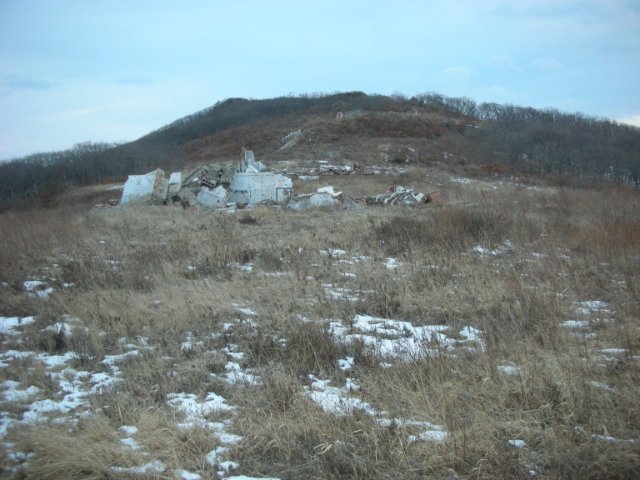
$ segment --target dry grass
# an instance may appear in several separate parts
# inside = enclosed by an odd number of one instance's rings
[[[78,421],[11,430],[7,438],[21,451],[35,453],[15,478],[128,478],[133,475],[112,470],[159,460],[167,467],[162,473],[147,473],[148,478],[175,478],[179,469],[198,473],[203,478],[216,478],[219,467],[206,462],[207,453],[224,444],[206,428],[179,429],[184,416],[166,403],[173,392],[193,393],[201,399],[212,391],[225,398],[235,411],[210,415],[206,420],[228,423],[226,432],[242,436],[226,453],[241,474],[290,478],[523,478],[534,475],[544,478],[633,478],[640,468],[640,290],[640,199],[637,192],[533,189],[503,183],[489,189],[451,184],[448,202],[416,208],[364,208],[292,212],[264,207],[233,214],[184,211],[158,207],[80,211],[60,210],[1,215],[0,300],[3,315],[36,315],[36,322],[24,328],[23,342],[7,335],[3,348],[50,353],[76,352],[73,369],[106,372],[105,356],[127,352],[126,342],[151,346],[119,364],[122,380],[111,389],[90,397],[91,416]],[[364,342],[343,343],[330,332],[331,320],[349,328],[356,314],[411,321],[414,326],[439,325],[462,346],[453,349],[432,340],[427,346],[433,354],[404,361],[377,356]],[[341,387],[349,377],[361,388],[348,394],[396,421],[385,424],[361,410],[340,417],[324,411],[309,398],[310,374]],[[26,358],[0,370],[0,378],[35,386],[53,396],[56,386],[40,362]],[[442,425],[448,436],[444,442],[408,440],[425,429],[401,419]],[[259,384],[225,382],[230,360],[262,380]],[[42,279],[56,291],[45,299],[25,293],[23,280]],[[123,449],[119,429],[124,425],[137,425],[140,451]],[[465,326],[480,329],[485,348],[466,349],[461,331]],[[80,319],[76,330],[61,334],[44,330],[65,315]],[[608,309],[580,313],[581,301],[605,301]],[[352,371],[338,369],[339,359],[354,357]],[[26,405],[0,405],[18,418]],[[579,330],[561,325],[565,320],[587,320]],[[415,185],[428,191],[431,180],[421,176]],[[363,176],[352,186],[354,194],[365,190]],[[387,256],[400,262],[396,270],[384,267]],[[336,186],[351,194],[346,176]],[[509,440],[525,440],[527,447],[517,449]],[[612,355],[602,351],[612,348],[624,349]]]

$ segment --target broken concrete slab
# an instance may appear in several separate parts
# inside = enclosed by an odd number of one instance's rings
[[[309,208],[330,207],[340,204],[342,196],[342,192],[336,192],[332,186],[325,186],[317,189],[316,193],[295,196],[290,199],[288,203],[288,207],[296,211],[303,211]]]
[[[160,169],[156,170],[143,175],[133,175],[129,176],[124,186],[122,195],[120,201],[121,205],[132,203],[162,203],[166,201],[169,182],[165,177],[165,172]]]
[[[200,190],[197,196],[197,200],[201,205],[212,208],[218,208],[225,207],[227,203],[227,199],[229,195],[227,191],[223,186],[220,185],[213,189],[203,186]]]
[[[242,157],[237,170],[238,173],[254,173],[265,172],[269,169],[261,162],[255,160],[255,156],[253,151],[249,150],[242,146]]]
[[[182,188],[173,198],[174,202],[177,202],[183,206],[183,208],[188,208],[188,207],[197,205],[198,202],[197,197],[192,188]]]
[[[327,193],[312,193],[314,194],[298,195],[291,198],[287,204],[289,208],[295,211],[300,212],[304,211],[310,208],[326,207],[330,207],[338,205],[339,201],[331,195]]]
[[[230,192],[228,201],[239,204],[254,204],[266,201],[273,201],[280,202],[284,201],[291,196],[293,188],[292,180],[288,177],[284,175],[270,172],[242,172],[236,174],[232,180],[229,188]]]
[[[181,172],[174,172],[170,174],[168,185],[168,190],[167,195],[170,196],[174,195],[179,192],[182,187],[182,176]]]
[[[326,187],[321,187],[317,188],[317,193],[323,193],[328,194],[334,197],[338,197],[343,193],[341,192],[336,192],[333,186],[324,186]]]

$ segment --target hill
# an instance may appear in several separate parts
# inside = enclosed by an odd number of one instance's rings
[[[26,188],[14,191],[13,204],[46,207],[0,213],[0,477],[13,479],[182,478],[196,479],[421,478],[636,478],[640,467],[640,193],[628,172],[637,164],[637,130],[585,117],[429,95],[408,99],[350,93],[321,97],[226,101],[125,145],[82,144],[69,151],[33,156],[7,165]],[[307,171],[329,163],[377,165],[348,175],[295,177],[295,192],[343,191],[342,201],[301,211],[279,205],[216,210],[169,205],[89,208],[112,196],[126,174],[161,167],[188,169],[192,164],[237,160],[240,145],[247,145],[274,169]],[[380,204],[362,197],[386,191],[391,184],[431,194],[432,202]]]
[[[196,163],[234,161],[242,145],[253,149],[259,158],[267,160],[297,159],[304,160],[336,159],[364,164],[392,162],[421,164],[446,163],[462,166],[484,166],[492,171],[510,170],[523,173],[556,175],[573,184],[612,181],[638,186],[640,177],[640,129],[577,114],[489,103],[477,104],[468,98],[450,98],[430,93],[410,98],[349,92],[329,95],[311,95],[260,100],[229,99],[189,116],[182,118],[135,141],[119,145],[100,143],[79,144],[67,151],[36,154],[0,165],[0,205],[6,208],[24,205],[23,199],[37,197],[43,205],[70,186],[112,182],[159,167],[167,170],[184,169]]]

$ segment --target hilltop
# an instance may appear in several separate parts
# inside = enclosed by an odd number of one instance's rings
[[[294,160],[299,161],[335,160],[366,165],[380,164],[445,165],[463,169],[542,175],[551,175],[565,183],[576,185],[609,182],[638,185],[640,176],[640,129],[578,114],[489,103],[477,104],[468,98],[449,98],[436,94],[425,94],[410,98],[349,92],[330,95],[311,95],[260,100],[229,99],[189,116],[182,118],[135,141],[118,145],[99,143],[80,144],[67,151],[35,154],[0,166],[0,202],[6,207],[24,206],[24,199],[37,199],[45,205],[70,186],[88,185],[120,181],[130,174],[144,173],[158,167],[168,170],[185,170],[199,163],[235,161],[242,145],[254,150],[258,158],[268,161]]]

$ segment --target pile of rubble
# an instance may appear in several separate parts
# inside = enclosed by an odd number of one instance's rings
[[[343,202],[342,192],[336,192],[332,186],[319,187],[315,193],[292,196],[288,202],[288,207],[296,211],[303,211],[309,208],[326,207],[330,207],[338,205]]]
[[[366,197],[366,203],[370,205],[380,204],[385,205],[415,205],[421,203],[429,203],[433,201],[437,201],[440,197],[440,192],[433,192],[429,194],[419,193],[414,193],[413,189],[397,185],[392,185],[386,193]]]
[[[261,162],[256,160],[252,151],[243,148],[241,158],[235,169],[223,165],[213,164],[200,166],[183,176],[181,172],[174,172],[167,178],[164,170],[158,169],[144,175],[135,175],[129,176],[122,193],[120,204],[168,204],[181,205],[185,208],[196,206],[211,208],[239,207],[264,203],[275,203],[284,204],[296,211],[303,211],[309,208],[338,206],[344,202],[342,192],[337,192],[330,186],[321,187],[314,193],[294,196],[292,179],[284,174],[271,171]],[[429,194],[415,193],[413,189],[393,184],[387,193],[366,197],[366,204],[412,205],[440,200],[440,192],[434,192]],[[318,175],[298,175],[299,179],[317,180],[329,172],[336,174],[349,174],[359,171],[365,174],[369,173],[355,165],[351,167],[344,165],[339,167],[320,161],[318,170],[304,172]],[[352,203],[359,200],[352,198]]]
[[[241,159],[235,171],[227,167],[215,164],[200,166],[192,171],[183,178],[181,172],[173,172],[167,180],[164,170],[159,169],[144,175],[130,175],[124,187],[120,203],[122,205],[133,203],[170,204],[180,204],[185,208],[195,205],[216,208],[231,206],[241,206],[269,201],[284,202],[292,195],[293,187],[291,178],[279,173],[272,172],[261,162],[256,160],[252,151],[243,148]]]

